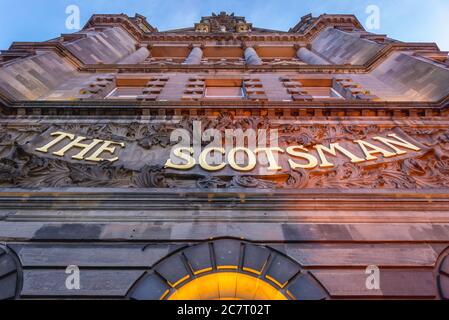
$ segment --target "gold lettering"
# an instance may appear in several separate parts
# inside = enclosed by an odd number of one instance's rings
[[[35,150],[40,152],[47,153],[49,148],[50,148],[57,144],[66,138],[68,138],[71,140],[73,140],[75,136],[72,134],[58,131],[58,132],[51,133],[51,136],[59,136],[46,145],[40,148],[35,149]]]
[[[260,152],[265,152],[265,155],[266,153],[269,164],[268,170],[269,169],[270,170],[279,171],[277,170],[282,170],[282,167],[279,166],[273,153],[274,152],[284,153],[284,150],[278,147],[273,147],[271,148],[258,148],[253,152],[256,154]]]
[[[122,147],[123,148],[125,147],[125,143],[121,143],[110,141],[104,141],[104,142],[92,155],[85,159],[86,161],[90,161],[99,162],[107,160],[107,161],[114,162],[118,160],[120,158],[116,157],[109,159],[100,158],[99,156],[104,152],[108,152],[112,154],[114,154],[116,147],[109,147],[112,145],[118,145]]]
[[[358,157],[349,151],[342,147],[341,147],[339,143],[332,143],[334,144],[330,144],[329,148],[323,145],[317,145],[313,147],[317,150],[317,151],[321,160],[321,164],[320,167],[325,168],[329,168],[334,167],[334,164],[329,162],[326,157],[324,153],[328,153],[334,156],[337,156],[337,151],[339,151],[350,159],[352,163],[358,163],[366,161],[362,158]]]
[[[187,170],[191,169],[195,166],[196,162],[194,158],[191,155],[194,153],[194,149],[190,147],[190,148],[186,147],[182,147],[180,148],[176,148],[173,152],[174,155],[179,158],[187,162],[184,164],[174,164],[169,158],[165,164],[165,168],[171,168],[181,170]],[[189,153],[188,155],[183,152],[184,151],[188,151]]]
[[[223,148],[216,147],[212,147],[206,149],[201,152],[199,159],[199,163],[201,167],[205,170],[210,171],[218,171],[222,169],[226,166],[226,163],[222,163],[218,165],[214,166],[208,164],[207,161],[207,156],[210,152],[215,151],[217,151],[223,154],[225,154],[225,149]]]
[[[76,155],[72,156],[73,159],[82,160],[83,160],[85,155],[94,148],[100,143],[104,140],[94,139],[92,143],[88,144],[84,144],[80,142],[88,138],[80,136],[74,140],[60,150],[56,152],[53,152],[54,155],[59,156],[64,156],[66,152],[73,148],[80,148],[83,150]]]
[[[361,140],[357,140],[353,142],[360,144],[359,145],[360,147],[364,153],[367,161],[379,159],[375,156],[372,155],[374,154],[380,153],[386,158],[387,158],[395,156],[396,154],[383,149],[365,141]],[[367,148],[371,148],[373,150],[368,150]]]
[[[294,150],[297,149],[307,152],[308,152],[308,149],[307,149],[302,146],[292,146],[287,148],[286,152],[292,156],[302,158],[308,160],[308,164],[304,164],[304,165],[296,163],[293,160],[289,159],[288,161],[291,168],[294,169],[300,168],[307,169],[312,169],[318,166],[318,159],[314,156],[308,153],[301,152]]]
[[[379,141],[391,148],[395,151],[397,155],[402,155],[407,153],[407,151],[402,150],[396,147],[398,146],[415,151],[420,151],[421,149],[399,137],[395,134],[389,134],[388,137],[390,137],[394,138],[400,141],[397,141],[381,137],[374,137],[373,140]]]
[[[257,163],[256,157],[255,155],[250,149],[242,147],[238,147],[231,150],[228,155],[228,160],[229,164],[234,170],[246,172],[250,171],[254,169]],[[246,153],[248,158],[248,162],[247,166],[243,167],[240,166],[236,163],[235,158],[236,153],[240,151],[242,151]]]

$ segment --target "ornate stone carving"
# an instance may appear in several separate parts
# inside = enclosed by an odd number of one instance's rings
[[[195,31],[198,32],[206,33],[209,32],[210,28],[209,30],[209,24],[205,23],[199,23],[195,24]]]
[[[163,163],[152,161],[138,161],[130,166],[126,161],[119,163],[93,163],[75,162],[70,159],[49,157],[31,152],[27,146],[34,137],[38,137],[49,130],[49,126],[25,126],[0,127],[0,133],[3,138],[0,144],[0,186],[28,188],[62,187],[165,188],[198,188],[203,189],[226,188],[291,189],[305,188],[370,189],[408,189],[449,188],[449,133],[448,129],[428,128],[401,128],[411,137],[428,148],[425,152],[414,157],[402,158],[368,165],[345,163],[331,169],[322,169],[281,171],[275,174],[265,175],[224,171],[213,173],[197,170],[190,172],[175,172],[164,168]],[[128,157],[134,157],[134,151],[145,154],[150,152],[151,156],[141,159],[152,159],[159,155],[159,160],[163,159],[174,143],[170,142],[170,134],[174,129],[183,128],[192,133],[193,121],[200,120],[204,130],[212,128],[223,132],[227,129],[278,129],[280,145],[296,144],[310,147],[318,143],[326,144],[341,139],[348,141],[365,138],[374,134],[381,134],[394,128],[382,128],[376,125],[306,125],[273,123],[263,117],[251,117],[247,118],[235,117],[229,113],[223,113],[216,118],[196,117],[185,118],[180,121],[169,121],[154,124],[135,122],[131,123],[87,124],[65,124],[57,127],[102,139],[114,139],[135,145]]]
[[[238,17],[233,14],[235,13],[229,14],[221,11],[218,15],[214,13],[210,16],[202,18],[200,23],[195,24],[195,32],[236,32],[238,33],[243,32],[247,32],[251,31],[252,25],[246,22],[244,17]]]

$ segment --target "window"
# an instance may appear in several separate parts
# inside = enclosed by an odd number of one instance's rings
[[[241,87],[206,87],[205,94],[205,98],[214,99],[243,99],[243,88]]]
[[[105,98],[110,99],[133,99],[138,97],[138,96],[142,95],[143,89],[142,87],[117,87]]]
[[[163,74],[160,75],[145,76],[139,77],[135,77],[132,75],[118,75],[116,81],[116,88],[109,93],[105,98],[108,99],[120,99],[152,101],[163,100],[159,99],[169,79],[170,78]]]
[[[343,99],[343,97],[334,89],[330,87],[302,87],[301,89],[305,91],[311,96],[315,99],[321,100],[324,99]]]
[[[239,79],[235,79],[219,80],[214,79],[212,80],[206,80],[205,83],[204,99],[212,99],[239,100],[244,99],[245,95],[243,85],[243,81]]]
[[[300,90],[307,92],[307,95],[311,96],[315,100],[339,99],[344,99],[342,95],[333,87],[333,83],[332,79],[323,79],[318,78],[314,79],[299,79],[299,81],[302,85]]]

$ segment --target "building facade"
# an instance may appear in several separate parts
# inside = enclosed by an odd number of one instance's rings
[[[449,56],[432,43],[406,43],[366,31],[354,15],[305,16],[288,31],[261,29],[235,14],[219,13],[203,18],[192,27],[160,32],[141,15],[94,15],[81,31],[44,42],[13,43],[0,57],[0,298],[32,299],[41,298],[194,299],[377,299],[382,298],[449,299]]]

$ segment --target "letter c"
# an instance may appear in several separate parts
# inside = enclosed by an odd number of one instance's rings
[[[207,155],[213,151],[217,151],[221,153],[221,154],[225,154],[225,152],[224,148],[215,147],[211,147],[211,148],[204,149],[201,153],[199,159],[199,163],[201,167],[205,170],[210,171],[218,171],[223,169],[226,165],[226,163],[222,163],[218,165],[214,166],[211,165],[207,163]]]

